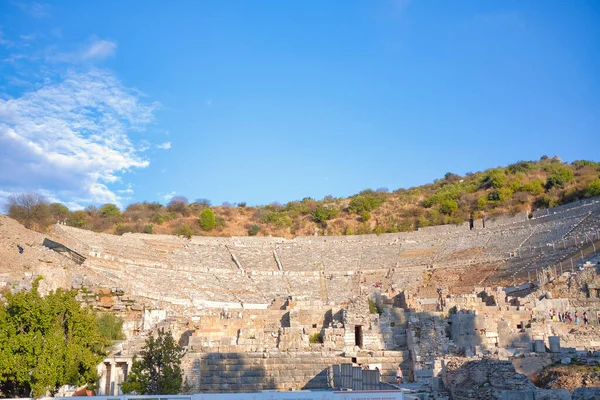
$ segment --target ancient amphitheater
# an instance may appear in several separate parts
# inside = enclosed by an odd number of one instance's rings
[[[29,244],[23,257],[12,255],[0,261],[0,284],[15,290],[29,287],[36,275],[44,275],[47,289],[66,285],[80,290],[81,300],[124,316],[129,339],[119,345],[101,368],[100,393],[116,394],[146,333],[161,327],[169,327],[189,349],[185,359],[186,376],[192,391],[212,392],[341,387],[376,389],[395,382],[396,367],[400,364],[406,377],[426,393],[448,393],[455,398],[469,398],[469,383],[481,388],[481,382],[456,384],[462,364],[486,357],[507,360],[523,353],[553,359],[578,350],[600,348],[600,334],[584,329],[582,334],[568,332],[546,320],[549,312],[584,306],[593,314],[592,322],[597,326],[600,303],[595,289],[596,272],[580,266],[583,261],[594,260],[600,240],[600,198],[549,209],[475,222],[475,226],[436,226],[409,233],[356,236],[321,236],[286,239],[269,237],[185,238],[163,235],[127,234],[120,236],[95,233],[57,224],[47,236],[32,233],[3,216],[0,235],[7,254],[17,240]],[[514,388],[557,397],[564,392],[538,389],[527,379],[509,385],[503,378],[485,388],[491,393],[510,393]],[[65,257],[70,253],[56,254],[42,246],[44,238],[59,243],[86,258],[80,265]],[[370,313],[369,300],[378,306],[379,313]],[[449,366],[459,365],[455,376]],[[370,371],[362,371],[361,366],[370,365]]]

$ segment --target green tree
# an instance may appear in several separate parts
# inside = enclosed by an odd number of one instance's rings
[[[77,292],[60,289],[43,297],[38,293],[39,278],[30,290],[14,294],[8,293],[4,302],[0,302],[0,394],[9,397],[38,397],[56,393],[60,387],[66,384],[81,386],[86,384],[90,385],[97,381],[96,367],[105,355],[104,349],[109,343],[99,332],[96,321],[96,316],[90,308],[84,307],[75,299]]]
[[[143,349],[134,360],[131,372],[127,377],[127,381],[122,384],[122,390],[126,393],[134,393],[142,395],[177,394],[181,392],[183,381],[183,375],[181,367],[181,360],[186,351],[176,343],[170,331],[165,332],[164,329],[159,331],[157,337],[152,334],[147,338]]]
[[[69,213],[69,209],[64,205],[60,203],[53,203],[49,205],[49,213],[55,218],[63,218],[67,217]]]
[[[216,220],[215,216],[213,212],[210,208],[206,208],[200,213],[199,217],[199,221],[201,228],[205,231],[209,231],[215,228],[216,224]]]
[[[68,218],[67,219],[67,225],[81,228],[85,226],[87,221],[87,218],[88,214],[84,211],[79,210],[81,211],[76,211],[70,214]]]
[[[102,313],[98,315],[96,320],[97,324],[98,330],[101,336],[111,341],[124,340],[126,337],[122,330],[123,326],[123,319],[113,314],[106,312],[108,313]]]
[[[105,218],[110,217],[119,217],[121,213],[119,209],[116,205],[108,203],[109,204],[104,204],[100,209],[100,215]]]

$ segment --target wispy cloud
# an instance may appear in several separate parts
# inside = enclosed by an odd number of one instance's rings
[[[123,173],[133,168],[146,168],[150,162],[142,157],[130,138],[131,132],[143,130],[154,119],[153,114],[158,105],[144,103],[138,92],[125,87],[110,72],[94,69],[86,73],[69,72],[63,80],[48,83],[44,86],[14,99],[0,100],[0,146],[3,150],[0,160],[0,188],[11,192],[44,189],[58,198],[68,198],[75,203],[121,203],[121,197],[107,186],[121,180]]]
[[[52,48],[47,51],[46,60],[50,62],[61,63],[73,63],[86,62],[101,61],[107,58],[115,55],[117,47],[117,43],[109,40],[102,40],[94,38],[86,45],[81,47],[77,50],[72,52],[57,52]]]
[[[121,189],[116,191],[121,194],[130,195],[134,193],[131,182],[130,184],[129,182],[126,189]]]
[[[97,40],[92,42],[88,48],[81,54],[82,59],[86,60],[93,59],[103,59],[114,55],[117,47],[117,43],[112,41],[104,40]]]
[[[6,38],[0,26],[0,46],[7,47],[5,48],[10,48],[14,46],[14,42],[13,41]]]
[[[15,3],[23,12],[35,18],[42,18],[46,17],[50,15],[50,6],[47,4],[34,1],[30,2],[20,1]]]
[[[158,149],[162,149],[166,150],[171,149],[172,145],[171,146],[171,142],[164,142],[166,143],[159,144],[156,146]]]

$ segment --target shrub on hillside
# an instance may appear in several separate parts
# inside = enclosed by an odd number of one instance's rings
[[[152,211],[160,211],[160,210],[165,207],[161,204],[157,202],[150,202],[152,203],[147,203],[147,208]]]
[[[143,229],[143,233],[149,234],[153,234],[153,224],[151,223],[147,224],[146,224]]]
[[[248,235],[250,236],[254,236],[258,234],[260,230],[260,228],[258,224],[252,224],[248,230]]]
[[[67,217],[69,213],[69,209],[64,205],[60,203],[53,203],[48,206],[48,208],[50,215],[56,219],[62,219]]]
[[[444,200],[440,206],[440,212],[447,215],[451,215],[458,211],[459,207],[457,202],[453,200]]]
[[[585,188],[584,195],[586,197],[593,197],[600,196],[600,179],[597,179],[590,184],[590,185]]]
[[[224,218],[219,216],[216,216],[215,219],[215,228],[220,229],[222,229],[226,227],[227,226],[226,222]]]
[[[117,235],[122,235],[125,233],[133,233],[137,232],[137,230],[135,226],[131,224],[127,224],[119,222],[117,224],[116,222],[114,229],[114,233]]]
[[[261,219],[261,222],[274,225],[281,228],[286,227],[290,227],[293,222],[292,218],[283,211],[267,211]]]
[[[310,198],[305,198],[301,201],[293,201],[289,202],[285,205],[284,209],[289,216],[293,218],[297,216],[307,215],[315,211],[317,207],[317,202]]]
[[[118,217],[122,214],[121,213],[119,209],[115,204],[108,203],[103,205],[100,209],[100,215],[105,218],[112,217]]]
[[[177,228],[176,233],[177,235],[185,237],[189,239],[190,239],[194,232],[190,226],[186,224],[184,224]]]
[[[520,161],[518,162],[510,165],[506,168],[509,173],[513,174],[520,173],[518,172],[526,173],[534,170],[537,168],[536,163],[537,162],[531,161]]]
[[[165,222],[165,218],[163,215],[156,213],[150,215],[150,220],[155,223],[159,225],[164,223]]]
[[[497,168],[499,169],[494,169],[488,172],[483,181],[487,183],[493,188],[498,189],[504,187],[508,181],[508,177],[503,169]]]
[[[546,181],[546,189],[550,189],[554,187],[562,187],[568,183],[572,182],[575,178],[575,176],[569,167],[564,166],[560,166],[560,168],[556,168],[551,172]]]
[[[540,179],[535,179],[521,186],[520,191],[528,192],[535,195],[539,195],[543,193],[544,193],[544,182]]]
[[[538,209],[549,208],[553,207],[556,205],[556,201],[551,198],[552,197],[546,196],[545,195],[539,197],[535,200],[533,204],[534,208]]]
[[[511,199],[513,192],[510,188],[506,187],[491,191],[488,195],[488,200],[492,201],[501,202],[505,202]]]
[[[199,221],[201,228],[205,231],[209,231],[215,228],[216,224],[216,221],[215,216],[213,212],[209,207],[201,212],[199,217]]]
[[[338,213],[338,209],[329,207],[325,207],[318,205],[315,210],[311,214],[313,222],[321,223],[336,217]]]
[[[67,218],[66,225],[81,228],[85,227],[85,226],[87,222],[88,214],[84,211],[81,210],[73,212]]]
[[[385,200],[385,193],[381,192],[377,193],[369,189],[363,191],[357,195],[353,197],[349,204],[348,210],[353,213],[360,214],[364,212],[370,212],[376,209],[382,205]]]
[[[595,162],[586,160],[577,160],[573,162],[572,165],[578,169],[580,169],[586,167],[591,167],[598,168],[600,167],[600,163]]]
[[[183,216],[189,216],[188,203],[188,199],[183,196],[176,196],[171,199],[167,206],[167,211],[180,214]]]
[[[366,211],[362,211],[360,214],[360,218],[362,222],[366,222],[370,220],[371,216],[371,214],[370,213]]]
[[[195,200],[196,203],[205,208],[211,207],[212,203],[211,200],[204,198],[200,198]]]

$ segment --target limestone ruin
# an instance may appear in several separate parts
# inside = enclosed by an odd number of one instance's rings
[[[100,366],[100,394],[118,395],[135,353],[142,347],[146,333],[167,326],[188,350],[184,360],[186,377],[192,392],[223,392],[336,388],[357,389],[396,389],[396,369],[400,364],[406,388],[422,398],[583,398],[594,391],[589,388],[576,391],[537,388],[529,378],[556,361],[583,359],[593,363],[600,350],[600,276],[597,272],[600,237],[600,198],[532,213],[522,213],[493,220],[475,221],[473,225],[427,227],[416,232],[357,236],[277,238],[270,237],[186,238],[164,235],[126,234],[122,236],[99,234],[58,224],[47,236],[28,231],[10,219],[0,216],[0,250],[8,256],[0,258],[0,285],[10,290],[28,289],[37,275],[44,275],[44,291],[63,286],[78,289],[80,300],[124,317],[127,340],[116,345],[111,356]],[[589,325],[552,321],[550,314],[587,310]],[[62,245],[60,254],[43,246],[44,239]],[[24,254],[12,254],[17,242],[27,243]]]

